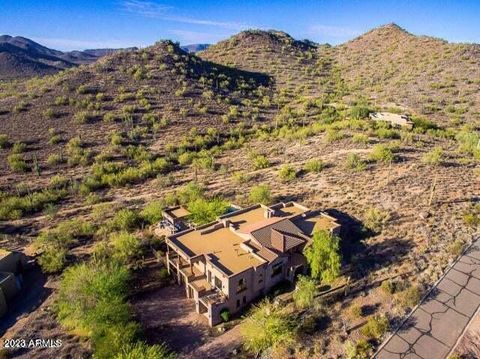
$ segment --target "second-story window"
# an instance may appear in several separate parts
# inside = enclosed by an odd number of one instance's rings
[[[222,288],[222,282],[219,278],[215,277],[215,287],[216,287],[221,290]]]
[[[237,293],[239,293],[245,290],[246,290],[246,280],[243,278],[241,278],[238,282],[237,289]]]
[[[275,264],[272,268],[272,273],[271,277],[277,276],[278,275],[282,273],[283,265],[283,263],[277,263],[279,264]]]

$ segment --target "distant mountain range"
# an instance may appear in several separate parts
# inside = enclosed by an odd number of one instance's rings
[[[181,49],[185,51],[190,53],[194,53],[205,50],[211,45],[209,44],[191,44],[189,45],[181,46]]]
[[[94,62],[99,58],[122,50],[132,50],[137,48],[121,49],[95,49],[80,51],[63,52],[45,47],[30,39],[18,36],[14,37],[7,35],[2,35],[0,38],[0,80],[7,80],[52,74],[64,69],[83,64],[88,64]]]

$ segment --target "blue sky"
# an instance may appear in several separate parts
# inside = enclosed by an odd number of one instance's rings
[[[213,43],[245,29],[252,28],[284,30],[297,39],[308,39],[322,43],[338,44],[353,38],[370,29],[393,21],[414,34],[423,34],[442,38],[454,42],[480,42],[480,0],[474,1],[459,0],[455,1],[430,0],[338,1],[306,0],[299,1],[207,0],[165,1],[147,0],[69,0],[0,0],[0,34],[18,35],[31,38],[49,47],[64,50],[109,47],[147,46],[160,39],[172,39],[183,44],[196,43]]]

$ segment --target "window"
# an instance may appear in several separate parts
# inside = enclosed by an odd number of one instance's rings
[[[236,306],[238,309],[240,306],[240,301],[241,300],[237,299]]]
[[[238,282],[237,289],[237,293],[243,292],[243,291],[247,289],[246,285],[246,281],[245,278],[241,278]]]
[[[260,285],[263,281],[263,274],[259,274],[258,284],[259,283]]]
[[[246,296],[243,296],[243,303],[245,306],[246,302]]]
[[[277,263],[279,264],[275,264],[272,268],[272,273],[271,277],[277,276],[278,275],[282,273],[283,265],[282,263]]]
[[[219,278],[215,277],[215,287],[216,287],[221,290],[222,288],[222,282]]]

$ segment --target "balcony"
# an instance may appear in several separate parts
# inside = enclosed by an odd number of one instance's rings
[[[208,306],[214,304],[219,304],[224,303],[227,299],[225,295],[216,288],[213,288],[198,299],[205,305]]]

